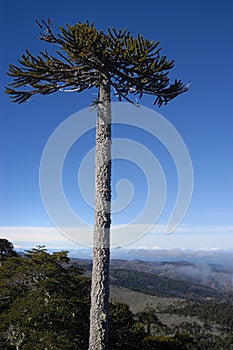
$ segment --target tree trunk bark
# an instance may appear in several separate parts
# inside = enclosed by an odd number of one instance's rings
[[[90,327],[89,350],[108,350],[108,329],[109,307],[109,273],[110,251],[110,229],[111,217],[110,213],[111,209],[111,117],[110,94],[110,85],[107,78],[102,81],[99,88],[97,117],[96,134],[96,148],[95,171],[95,206],[94,229],[93,252],[93,260],[92,281],[91,298]]]

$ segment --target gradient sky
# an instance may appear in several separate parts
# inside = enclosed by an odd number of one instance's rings
[[[119,0],[113,5],[108,1],[80,1],[56,2],[43,0],[35,2],[25,0],[11,2],[3,0],[1,8],[1,87],[5,86],[10,80],[5,73],[10,62],[14,64],[26,48],[34,54],[46,47],[45,43],[37,40],[38,31],[34,19],[51,18],[56,28],[67,23],[71,24],[88,19],[104,31],[107,27],[126,28],[135,35],[139,32],[144,36],[160,42],[163,54],[176,61],[170,77],[182,79],[186,83],[191,82],[190,90],[162,108],[153,107],[151,98],[141,99],[141,104],[155,109],[170,121],[183,138],[192,159],[195,179],[192,201],[182,224],[172,236],[163,236],[152,233],[139,240],[134,246],[173,248],[233,248],[233,164],[232,159],[233,141],[233,27],[232,23],[233,5],[232,0],[194,1],[177,0],[159,1],[146,0],[141,3]],[[30,101],[20,105],[12,104],[1,88],[1,125],[0,156],[1,160],[0,181],[1,206],[0,219],[0,236],[5,237],[16,243],[27,241],[54,246],[76,246],[58,233],[47,232],[45,228],[53,226],[46,213],[41,200],[39,185],[39,166],[42,152],[49,137],[59,124],[71,115],[89,106],[91,100],[95,99],[94,90],[79,94],[59,93],[48,96],[37,96]],[[76,210],[91,224],[94,212],[78,199],[76,172],[84,151],[94,146],[94,133],[90,133],[81,146],[72,148],[64,168],[64,189],[71,206]],[[174,165],[159,143],[136,131],[133,137],[157,155],[166,175],[168,186],[168,196],[164,212],[159,221],[160,228],[164,226],[174,203],[177,190],[177,180]],[[116,161],[113,165],[113,186],[119,179],[121,174],[128,179],[133,172],[135,180],[135,192],[134,205],[118,220],[126,222],[133,214],[133,208],[137,211],[145,197],[145,183],[140,172],[133,164]],[[127,137],[128,129],[114,128],[114,137]],[[90,183],[93,176],[90,170]],[[38,235],[38,228],[43,227]],[[113,198],[116,194],[113,188]],[[119,224],[116,217],[115,224]]]

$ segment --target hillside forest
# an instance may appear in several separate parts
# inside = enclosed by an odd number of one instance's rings
[[[192,281],[165,277],[148,272],[126,267],[113,262],[111,270],[111,294],[109,336],[109,350],[169,350],[196,349],[229,350],[233,349],[233,314],[232,291],[205,287]],[[59,350],[88,349],[90,298],[90,276],[91,262],[84,262],[79,259],[69,259],[67,251],[49,253],[44,246],[39,246],[20,254],[15,251],[12,243],[4,239],[0,239],[0,349],[5,350],[31,350],[54,349]]]

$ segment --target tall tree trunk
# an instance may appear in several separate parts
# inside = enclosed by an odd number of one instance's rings
[[[110,85],[108,79],[103,79],[99,89],[96,132],[96,149],[95,172],[95,206],[94,229],[93,252],[92,286],[91,295],[90,328],[89,350],[108,350],[108,329],[109,307],[109,273],[110,251],[110,228],[111,218],[110,214],[111,208],[111,117],[110,94]]]

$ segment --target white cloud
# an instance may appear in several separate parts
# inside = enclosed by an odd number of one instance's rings
[[[24,227],[20,227],[7,226],[3,227],[0,227],[0,236],[12,241],[31,241],[44,242],[63,241],[67,240],[56,228],[52,227],[30,227],[28,226]]]
[[[112,231],[112,236],[111,240],[114,247],[124,247],[128,242],[134,242],[126,246],[130,248],[140,248],[157,250],[162,249],[207,249],[211,250],[233,248],[233,226],[186,226],[182,225],[172,234],[167,235],[165,232],[166,225],[158,225],[150,228],[149,234],[143,234],[148,229],[148,225],[130,225],[113,226]],[[33,242],[33,244],[43,244],[47,246],[80,247],[85,244],[89,246],[91,245],[93,231],[92,227],[87,226],[75,228],[67,228],[63,231],[70,234],[66,235],[54,227],[6,227],[0,227],[0,237],[6,238],[16,244],[23,246],[22,242]],[[82,245],[76,243],[81,241]]]

